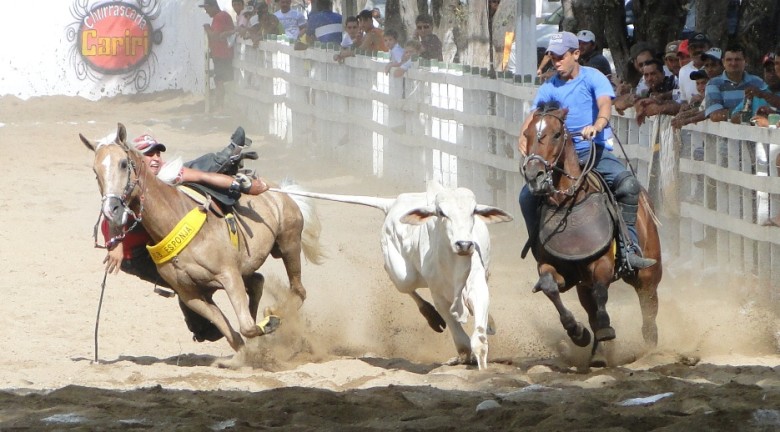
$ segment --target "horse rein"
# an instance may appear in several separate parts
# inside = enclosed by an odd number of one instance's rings
[[[570,197],[575,195],[577,191],[582,185],[587,176],[595,164],[595,144],[593,140],[589,138],[590,148],[589,157],[580,175],[576,178],[558,166],[563,153],[563,148],[558,154],[552,163],[547,162],[544,158],[536,154],[529,154],[520,168],[525,178],[525,166],[531,161],[535,160],[540,162],[544,165],[547,176],[546,182],[552,183],[552,177],[551,172],[556,171],[573,181],[575,183],[566,190],[560,190],[553,188],[552,193],[556,193],[563,194]],[[549,113],[538,113],[539,117],[552,117],[556,119],[560,122],[563,129],[563,133],[559,140],[563,140],[563,146],[565,146],[569,137],[583,136],[579,133],[570,134],[562,118]],[[537,131],[536,138],[537,142],[541,142],[541,131]]]

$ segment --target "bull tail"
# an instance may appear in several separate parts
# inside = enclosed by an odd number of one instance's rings
[[[269,191],[285,193],[294,197],[298,196],[353,204],[357,204],[376,208],[382,210],[386,215],[396,198],[385,198],[365,196],[330,194],[310,192],[299,189],[294,189],[283,187],[281,189],[275,188],[270,188]]]

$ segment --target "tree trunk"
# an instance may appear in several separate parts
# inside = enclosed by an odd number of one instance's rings
[[[657,53],[662,54],[667,43],[678,39],[685,22],[686,13],[683,0],[634,0],[635,25],[633,38],[637,41],[645,41],[651,45]],[[709,0],[696,3],[708,3]]]
[[[502,0],[492,20],[492,35],[493,45],[496,49],[496,53],[494,59],[494,66],[497,70],[501,69],[497,66],[502,63],[506,34],[509,32],[514,33],[516,29],[516,24],[517,0]]]
[[[705,33],[714,47],[725,48],[728,41],[726,13],[728,5],[730,0],[698,0],[696,3],[696,29],[700,32]]]
[[[465,6],[461,5],[460,0],[434,0],[432,3],[432,14],[434,18],[434,31],[442,42],[443,48],[443,62],[453,62],[466,51],[467,40],[465,36],[466,20],[466,11]],[[442,5],[438,9],[434,6],[438,4]],[[439,16],[439,20],[436,19],[437,9]],[[463,63],[463,57],[458,60]]]
[[[775,0],[743,0],[741,8],[736,40],[744,49],[750,72],[762,77],[761,61],[766,52],[775,52],[775,43],[778,39],[780,32],[778,21],[780,17],[780,7]],[[757,68],[751,67],[758,64]]]
[[[490,52],[488,31],[487,0],[477,0],[469,2],[468,6],[467,33],[466,40],[468,45],[466,46],[465,56],[461,59],[463,63],[481,67],[488,67],[490,64]]]
[[[417,3],[397,0],[387,0],[386,5],[385,20],[384,29],[394,29],[399,33],[398,42],[402,45],[414,32],[415,19],[418,14]]]
[[[615,68],[614,72],[620,79],[625,80],[629,69],[629,49],[628,36],[626,28],[626,14],[623,0],[601,0],[597,2],[597,10],[596,15],[603,15],[603,33],[592,30],[596,35],[600,46],[605,46],[609,48]]]

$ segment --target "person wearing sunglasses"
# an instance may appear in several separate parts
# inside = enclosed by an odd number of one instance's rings
[[[433,19],[431,15],[427,14],[421,14],[416,17],[415,23],[416,27],[414,34],[414,38],[420,41],[422,45],[422,52],[419,57],[431,60],[443,61],[442,44],[441,40],[433,32]]]

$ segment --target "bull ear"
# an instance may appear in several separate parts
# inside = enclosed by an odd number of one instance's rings
[[[513,217],[503,210],[499,208],[483,205],[477,205],[475,211],[475,215],[479,217],[486,223],[488,224],[513,221]]]
[[[400,218],[400,222],[407,224],[415,225],[419,225],[425,223],[430,217],[434,217],[436,214],[435,209],[428,207],[422,207],[411,210],[404,215]]]
[[[96,147],[91,141],[81,134],[79,134],[79,136],[83,144],[90,150],[94,152],[96,148]]]

